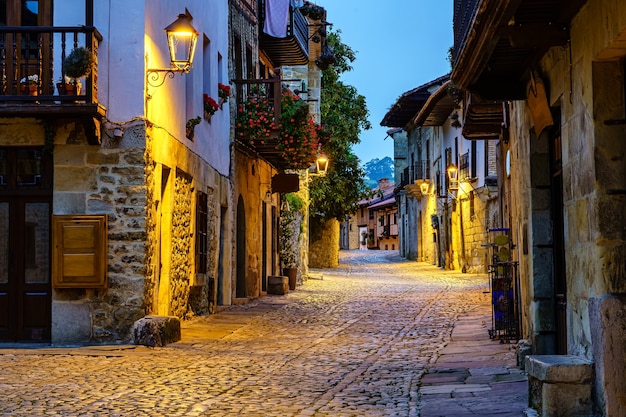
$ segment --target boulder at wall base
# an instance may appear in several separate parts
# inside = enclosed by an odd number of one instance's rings
[[[177,317],[167,316],[145,316],[134,323],[132,329],[133,340],[136,345],[142,345],[150,347],[161,347],[174,342],[181,340],[181,330],[180,321]]]
[[[288,277],[284,276],[268,276],[268,286],[267,290],[268,294],[279,295],[284,295],[289,292],[289,288]]]

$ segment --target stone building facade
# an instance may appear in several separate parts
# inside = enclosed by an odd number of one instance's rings
[[[229,83],[221,74],[226,74],[227,36],[227,0],[202,4],[161,2],[155,7],[135,3],[119,6],[87,0],[80,3],[63,1],[39,2],[35,21],[9,13],[15,21],[12,26],[53,26],[52,49],[41,54],[43,61],[22,57],[16,73],[7,70],[14,63],[7,61],[0,66],[7,69],[3,77],[39,75],[35,88],[37,96],[25,96],[22,89],[3,89],[0,108],[0,177],[0,222],[21,250],[15,251],[16,264],[0,270],[0,286],[7,290],[9,312],[1,331],[2,340],[50,343],[124,343],[131,340],[130,330],[135,320],[154,313],[182,318],[211,311],[215,307],[217,282],[230,283],[230,246],[219,243],[230,241],[231,205],[229,128],[231,115],[221,110],[208,122],[203,115],[202,92],[217,97],[218,82]],[[189,18],[201,37],[191,72],[168,79],[165,71],[151,71],[170,67],[163,29],[181,14]],[[61,80],[63,59],[77,46],[89,48],[96,63],[82,79],[83,90],[78,98],[64,97],[47,78],[49,73]],[[189,121],[201,116],[193,131],[186,130]],[[7,265],[6,250],[0,250],[0,265]],[[25,289],[40,296],[35,299],[22,296]],[[61,34],[71,39],[77,33],[75,42],[61,42]],[[9,240],[3,240],[0,245],[6,249]],[[149,78],[160,73],[161,79]],[[20,243],[25,232],[29,237]]]
[[[396,163],[405,167],[396,180],[396,192],[399,210],[399,242],[401,255],[409,259],[428,262],[443,268],[468,272],[487,272],[490,261],[489,252],[486,248],[490,238],[488,230],[501,226],[496,183],[496,141],[471,141],[462,137],[458,120],[462,110],[455,102],[449,91],[450,87],[449,76],[444,76],[404,93],[392,107],[381,123],[387,127],[400,126],[401,131],[393,132]],[[457,170],[458,178],[453,182],[448,176],[447,171],[452,165]]]
[[[539,360],[546,355],[560,355],[560,367],[573,366],[584,359],[595,369],[593,381],[580,381],[559,403],[556,409],[543,411],[560,415],[573,404],[574,392],[585,394],[575,400],[577,415],[626,415],[624,375],[626,363],[626,310],[624,268],[624,192],[626,181],[624,165],[624,116],[625,112],[624,77],[626,4],[603,0],[557,2],[546,9],[534,10],[532,2],[523,1],[508,9],[500,2],[485,2],[476,17],[465,21],[461,12],[469,3],[457,2],[455,63],[452,77],[458,87],[466,90],[469,103],[465,117],[465,128],[477,128],[475,114],[493,123],[481,125],[483,130],[499,127],[499,162],[502,217],[515,245],[513,256],[519,263],[521,336],[532,346],[531,352]],[[532,52],[524,45],[506,41],[502,49],[490,48],[497,40],[520,39],[534,38]],[[477,97],[500,104],[501,112],[491,112],[476,104]],[[493,63],[504,58],[514,58],[509,71],[494,67]],[[507,34],[494,28],[515,21]],[[547,28],[556,24],[563,29],[552,34]],[[535,29],[524,32],[531,19]]]

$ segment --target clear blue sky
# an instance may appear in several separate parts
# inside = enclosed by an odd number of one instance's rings
[[[355,87],[366,99],[372,129],[362,132],[361,143],[353,148],[363,164],[375,158],[393,157],[393,142],[389,137],[385,140],[387,128],[380,126],[381,120],[399,96],[403,93],[450,72],[450,65],[447,59],[448,50],[453,44],[452,18],[453,0],[317,0],[313,2],[327,9],[327,20],[333,24],[332,31],[341,30],[341,40],[356,52],[356,60],[353,64],[353,71],[342,74],[342,81]]]

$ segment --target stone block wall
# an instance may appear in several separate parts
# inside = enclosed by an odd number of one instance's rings
[[[339,222],[335,219],[331,219],[326,221],[317,217],[312,217],[310,221],[310,237],[311,241],[310,245],[309,266],[313,268],[333,268],[339,266],[339,261],[338,257],[339,251]]]
[[[192,177],[179,171],[176,175],[174,187],[174,206],[172,216],[171,244],[172,250],[171,268],[169,272],[170,278],[170,314],[183,319],[188,311],[188,303],[192,272],[192,261],[194,253],[193,237],[195,233],[192,215],[195,211],[192,202]]]
[[[113,135],[104,134],[102,146],[89,146],[80,125],[70,122],[58,124],[54,141],[54,185],[53,214],[107,214],[109,223],[108,246],[108,288],[104,290],[82,289],[58,289],[53,291],[53,313],[52,336],[54,343],[75,342],[92,342],[109,343],[129,340],[131,325],[144,314],[144,288],[146,241],[146,191],[143,160],[143,148],[135,146],[141,139],[145,131],[142,123],[127,127],[126,137],[118,141],[112,140]]]

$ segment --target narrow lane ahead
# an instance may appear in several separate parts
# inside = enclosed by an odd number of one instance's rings
[[[340,268],[315,272],[323,273],[323,280],[310,280],[286,296],[268,296],[245,305],[231,308],[216,315],[197,318],[183,325],[183,341],[161,348],[151,349],[131,346],[87,347],[75,349],[0,350],[0,415],[10,416],[201,416],[419,416],[423,405],[419,389],[420,381],[450,340],[452,329],[459,316],[484,307],[488,281],[485,275],[456,274],[442,271],[429,265],[401,260],[394,251],[342,252]],[[441,416],[454,415],[441,410]]]

